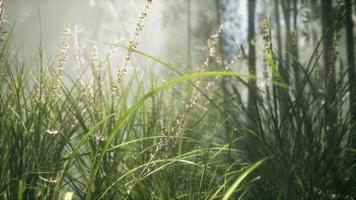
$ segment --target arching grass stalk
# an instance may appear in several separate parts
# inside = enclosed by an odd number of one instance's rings
[[[94,182],[98,171],[102,163],[104,157],[110,146],[124,124],[129,118],[148,98],[152,96],[156,93],[169,87],[175,84],[194,79],[215,76],[237,76],[251,78],[256,78],[249,75],[245,75],[240,73],[232,72],[206,72],[202,73],[197,73],[184,76],[167,82],[158,87],[157,87],[146,94],[132,105],[125,113],[121,115],[121,117],[106,140],[99,157],[95,160],[93,168],[91,170],[90,175],[87,186],[88,192],[85,199],[91,199],[91,194],[90,190]]]

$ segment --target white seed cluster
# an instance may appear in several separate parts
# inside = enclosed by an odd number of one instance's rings
[[[92,53],[93,71],[93,76],[95,80],[95,84],[96,86],[95,88],[96,92],[99,92],[100,88],[101,80],[101,71],[100,66],[99,53],[98,48],[95,44],[92,49]]]
[[[80,31],[78,26],[76,26],[74,32],[74,41],[75,51],[76,59],[77,63],[79,66],[80,73],[79,73],[78,77],[80,81],[81,86],[84,87],[85,87],[85,80],[83,80],[84,78],[84,63],[85,65],[83,53],[84,46],[81,42],[79,37],[79,33]]]
[[[58,72],[61,76],[63,74],[64,66],[66,63],[68,59],[68,54],[67,52],[69,48],[69,42],[71,31],[70,26],[67,24],[64,25],[64,30],[62,36],[61,48],[59,54],[58,61]]]
[[[291,43],[293,47],[297,47],[298,37],[296,29],[295,31],[294,29],[291,33]]]
[[[38,105],[43,104],[44,104],[46,100],[45,97],[46,86],[45,83],[47,83],[48,79],[48,70],[44,65],[42,71],[38,74],[37,81],[38,79],[39,83],[36,87],[34,94],[34,104]]]
[[[57,74],[54,79],[55,83],[53,91],[54,91],[54,96],[57,101],[60,97],[60,93],[59,88],[60,90],[61,81],[63,77],[64,69],[64,67],[68,59],[68,54],[67,52],[69,48],[69,43],[71,31],[70,26],[67,24],[64,25],[64,30],[62,36],[61,46],[58,57],[58,69]]]
[[[138,45],[138,41],[139,35],[142,31],[144,26],[144,20],[147,16],[152,3],[152,0],[146,0],[146,2],[144,8],[140,14],[139,20],[136,24],[135,30],[133,38],[129,41],[128,48],[125,55],[124,60],[124,62],[121,68],[122,69],[119,69],[117,74],[115,83],[113,85],[112,92],[112,96],[114,100],[117,96],[118,88],[122,85],[125,79],[127,72],[127,66],[131,59],[133,53],[136,48],[137,50]]]
[[[183,130],[186,122],[186,118],[189,113],[190,112],[194,109],[198,102],[198,101],[202,100],[200,92],[195,89],[194,89],[188,103],[185,107],[185,109],[180,115],[177,120],[176,128],[175,132],[175,136],[179,137],[183,135]],[[202,65],[199,66],[199,72],[205,72],[207,69],[209,65],[211,58],[214,58],[216,55],[216,47],[218,42],[219,36],[222,30],[222,26],[220,26],[215,33],[211,35],[207,42],[207,47],[206,52],[207,54],[204,61]],[[202,79],[198,79],[195,84],[198,88],[200,86],[201,80]],[[210,83],[211,86],[214,83]]]
[[[266,19],[264,19],[261,23],[261,30],[263,34],[263,39],[265,43],[265,48],[263,54],[264,52],[263,63],[263,77],[266,79],[268,79],[269,75],[268,68],[267,59],[265,54],[267,54],[270,47],[270,36],[269,31],[270,25],[268,20]],[[268,87],[266,83],[266,90],[268,90]]]

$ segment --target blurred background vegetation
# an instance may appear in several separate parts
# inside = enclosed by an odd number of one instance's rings
[[[182,0],[178,1],[144,0],[7,0],[1,1],[2,11],[0,69],[0,133],[0,199],[222,199],[356,199],[356,82],[354,22],[356,18],[356,7],[353,0]]]

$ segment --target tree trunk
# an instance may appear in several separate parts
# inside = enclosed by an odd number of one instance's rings
[[[282,51],[282,39],[281,32],[280,19],[279,4],[279,0],[275,0],[274,8],[275,10],[275,20],[277,35],[277,46],[278,58],[279,60],[283,60]]]
[[[290,13],[291,8],[290,4],[290,0],[282,0],[282,5],[284,16],[284,20],[286,25],[286,29],[285,50],[286,48],[285,57],[285,62],[284,66],[285,66],[283,71],[285,72],[285,79],[284,81],[288,84],[290,83],[289,76],[290,57],[291,47],[290,42],[289,43],[291,36],[291,32]]]
[[[354,42],[353,37],[354,39],[353,31],[352,10],[352,0],[345,0],[346,16],[345,29],[346,27],[346,40],[347,56],[348,68],[349,90],[349,94],[351,118],[352,123],[356,123],[356,83],[355,70],[354,49]],[[354,148],[356,148],[356,132],[355,134],[356,128],[355,124],[352,129],[352,136],[351,141]]]
[[[332,0],[322,0],[322,31],[324,35],[323,45],[324,47],[323,58],[325,69],[325,88],[326,92],[325,97],[325,121],[326,127],[325,125],[326,137],[327,141],[330,142],[332,136],[335,131],[336,126],[337,112],[335,103],[336,93],[335,68],[335,49],[333,45],[333,36],[335,27],[333,25],[333,17]]]
[[[249,72],[250,74],[255,76],[256,74],[256,53],[255,44],[254,46],[253,41],[255,38],[255,14],[256,0],[249,0],[248,3],[248,66]],[[250,114],[254,115],[257,95],[257,90],[256,83],[255,79],[249,79],[248,103],[248,108],[250,112]]]
[[[293,56],[292,65],[294,71],[295,87],[296,92],[297,96],[299,96],[301,91],[300,90],[301,83],[300,78],[299,69],[298,58],[299,60],[298,43],[298,29],[297,25],[298,7],[297,9],[298,4],[298,0],[293,0],[293,33],[291,37],[292,51]]]

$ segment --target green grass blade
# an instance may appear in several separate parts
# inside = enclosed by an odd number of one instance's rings
[[[245,75],[240,73],[232,72],[207,72],[203,73],[197,73],[188,75],[169,81],[154,89],[149,92],[140,99],[125,112],[108,137],[103,148],[102,152],[98,158],[94,163],[94,165],[90,173],[90,177],[88,181],[88,185],[87,188],[90,189],[94,181],[101,164],[104,158],[105,154],[110,147],[111,144],[116,137],[122,127],[124,123],[132,114],[136,112],[136,111],[147,99],[155,94],[160,91],[172,86],[172,85],[195,79],[200,78],[215,76],[241,76],[250,77],[249,75]],[[87,200],[91,199],[91,194],[92,193],[88,192],[86,198]]]
[[[263,159],[258,161],[249,167],[241,174],[227,191],[223,197],[222,200],[228,200],[234,192],[239,186],[246,177],[257,168],[264,162],[269,158],[265,158]]]

